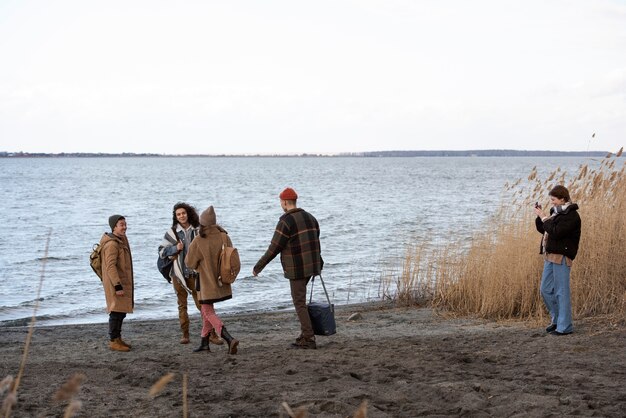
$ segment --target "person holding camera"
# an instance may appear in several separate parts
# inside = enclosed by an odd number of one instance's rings
[[[175,258],[170,274],[170,281],[173,285],[177,298],[180,326],[182,333],[181,344],[188,344],[190,340],[189,328],[190,324],[188,312],[188,295],[191,294],[197,309],[201,310],[195,286],[195,281],[198,275],[196,271],[187,267],[185,263],[185,257],[188,252],[190,244],[199,234],[200,223],[198,214],[194,207],[184,202],[179,202],[174,205],[172,213],[172,227],[166,232],[159,248],[159,256],[163,258],[168,257]],[[223,340],[216,335],[211,335],[212,343],[217,344],[223,344]]]
[[[534,211],[537,216],[535,222],[537,231],[543,235],[541,243],[540,252],[544,257],[544,266],[541,280],[540,291],[551,318],[551,322],[545,331],[553,335],[560,336],[571,334],[573,330],[570,288],[570,272],[573,261],[577,255],[581,233],[581,219],[578,213],[579,206],[572,202],[567,188],[561,185],[557,185],[548,193],[552,206],[548,215],[545,214],[541,206],[536,202]]]

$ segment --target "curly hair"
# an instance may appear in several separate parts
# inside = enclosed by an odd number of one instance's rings
[[[188,222],[195,228],[200,226],[198,213],[194,207],[184,202],[179,202],[174,205],[172,213],[173,219],[172,227],[175,228],[178,222],[176,215],[176,211],[181,208],[186,210],[188,218]]]

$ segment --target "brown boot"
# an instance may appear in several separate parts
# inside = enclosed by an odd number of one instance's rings
[[[180,341],[180,344],[189,344],[190,342],[189,336],[189,332],[188,331],[183,333],[183,336]]]
[[[210,333],[209,335],[209,339],[210,343],[217,345],[222,345],[224,344],[224,340],[217,335],[215,329],[213,328]]]
[[[120,337],[119,340],[121,344],[129,348],[130,349],[133,347],[130,344],[126,342]]]
[[[223,327],[221,333],[221,337],[227,342],[228,346],[228,354],[232,354],[233,355],[237,353],[237,349],[239,341],[235,338],[232,337],[228,332],[225,327]]]
[[[111,350],[116,351],[126,352],[130,351],[130,348],[121,342],[121,338],[117,338],[109,342],[109,346]]]
[[[296,339],[295,343],[291,343],[291,347],[297,349],[316,349],[316,345],[315,338],[313,337],[308,339],[301,335],[301,336]]]

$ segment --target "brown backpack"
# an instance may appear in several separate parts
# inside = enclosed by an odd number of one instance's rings
[[[232,284],[235,280],[241,268],[241,265],[238,251],[235,247],[228,246],[225,233],[221,233],[222,241],[222,248],[218,263],[218,269],[219,273],[218,280],[218,284],[220,287],[224,284]]]

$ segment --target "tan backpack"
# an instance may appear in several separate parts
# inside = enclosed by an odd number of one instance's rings
[[[102,249],[109,241],[107,241],[104,245],[100,245],[100,242],[93,245],[92,251],[90,254],[90,265],[94,272],[99,277],[101,281],[103,280],[102,265],[102,257],[101,253]]]
[[[226,233],[221,233],[222,241],[222,248],[219,259],[218,266],[219,275],[218,278],[218,284],[220,287],[224,284],[232,284],[235,280],[241,268],[240,258],[237,249],[227,245]]]

